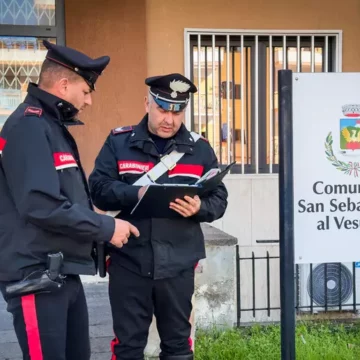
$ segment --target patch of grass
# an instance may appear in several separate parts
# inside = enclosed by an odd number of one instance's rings
[[[231,329],[223,331],[215,329],[207,331],[197,331],[195,346],[195,360],[278,360],[281,358],[280,341],[280,325],[274,325],[262,326],[256,325],[251,327],[238,329]],[[329,323],[311,324],[298,323],[296,331],[296,360],[351,360],[360,359],[360,325],[346,325]]]

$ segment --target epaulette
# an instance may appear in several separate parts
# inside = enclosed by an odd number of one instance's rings
[[[200,138],[201,139],[209,143],[209,140],[208,139],[201,135]]]
[[[26,108],[24,114],[26,116],[34,116],[34,115],[38,117],[40,117],[42,114],[43,110],[41,108],[33,107],[30,106]]]
[[[123,133],[129,132],[133,130],[133,126],[125,126],[123,127],[119,127],[112,130],[112,134],[115,135]]]
[[[200,139],[201,139],[209,143],[209,140],[201,135],[201,134],[192,131],[191,134],[190,132],[192,138],[195,142]]]

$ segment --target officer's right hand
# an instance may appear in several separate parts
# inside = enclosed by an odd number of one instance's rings
[[[111,240],[110,239],[110,243],[119,248],[120,248],[125,244],[127,243],[130,236],[132,234],[138,238],[140,234],[138,229],[134,226],[128,222],[123,220],[118,219],[114,219],[115,221],[115,228],[113,236]]]

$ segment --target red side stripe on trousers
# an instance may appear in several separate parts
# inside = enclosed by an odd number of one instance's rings
[[[43,360],[42,349],[40,339],[38,324],[36,309],[35,299],[35,295],[28,295],[21,298],[23,314],[27,336],[28,342],[29,351],[30,359],[35,360]]]
[[[115,349],[115,345],[119,344],[120,342],[116,336],[111,342],[111,349],[112,355],[111,360],[116,360]]]
[[[188,339],[190,350],[194,351],[193,350],[193,341],[191,337],[188,338]]]
[[[106,261],[106,270],[108,273],[108,268],[110,264],[111,260],[110,256]]]

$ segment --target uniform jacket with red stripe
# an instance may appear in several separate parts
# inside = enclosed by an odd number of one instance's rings
[[[110,241],[114,230],[114,220],[107,216],[94,213],[84,172],[81,166],[78,150],[75,141],[67,129],[67,125],[80,123],[72,119],[77,111],[72,105],[40,89],[34,84],[30,84],[27,97],[7,120],[0,134],[0,281],[20,280],[36,269],[43,269],[46,265],[48,253],[62,251],[64,256],[63,274],[95,274],[96,270],[92,254],[95,241]]]
[[[164,154],[158,152],[156,145],[150,137],[147,128],[147,114],[138,125],[127,130],[112,131],[108,137],[96,160],[94,169],[89,178],[89,183],[93,201],[96,206],[104,211],[115,210],[121,210],[119,217],[129,221],[139,228],[140,234],[139,238],[130,237],[128,243],[121,249],[108,248],[112,259],[118,260],[120,264],[143,276],[159,279],[176,276],[183,270],[195,265],[198,260],[205,257],[204,237],[200,226],[200,222],[211,222],[223,216],[227,206],[227,191],[223,183],[217,189],[202,199],[201,208],[199,213],[189,218],[180,217],[172,219],[151,218],[147,219],[137,219],[129,214],[138,201],[138,186],[132,186],[134,182],[158,163],[163,155],[168,154],[174,149],[185,154],[178,162],[175,168],[162,175],[156,182],[160,184],[164,183],[193,184],[210,169],[219,167],[213,150],[208,142],[202,137],[195,143],[190,133],[183,124],[173,139],[169,141],[164,150]]]

